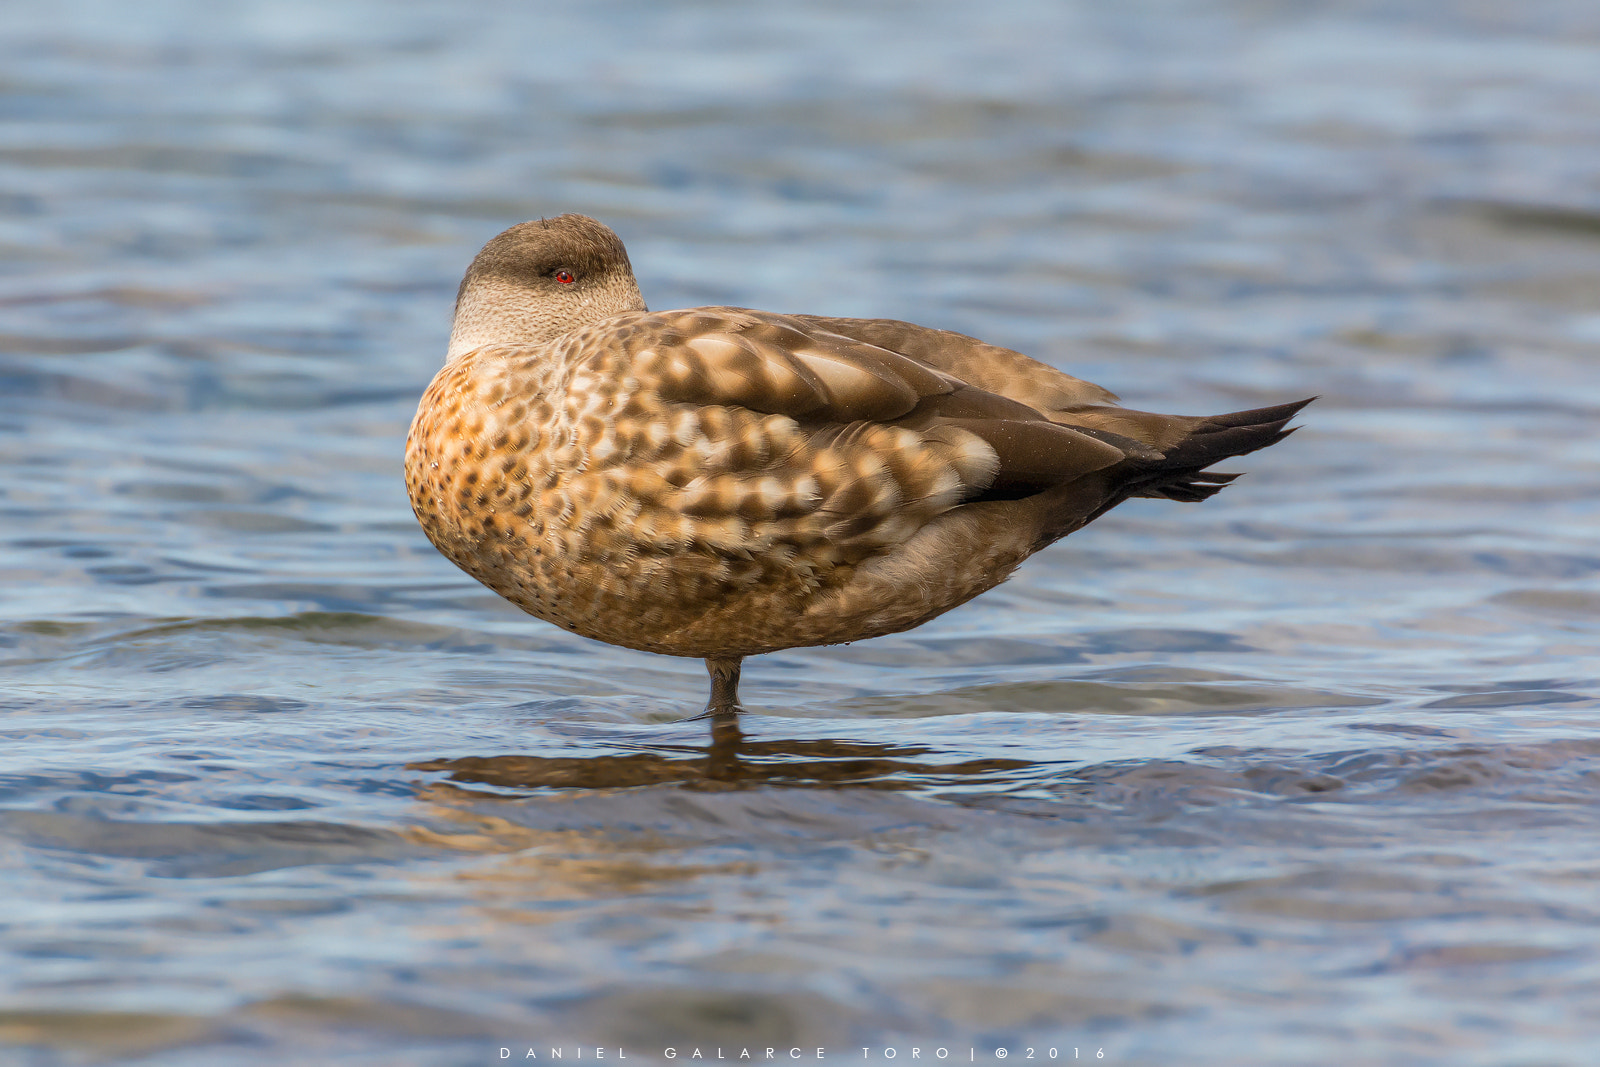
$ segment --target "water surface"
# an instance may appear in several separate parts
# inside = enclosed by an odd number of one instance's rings
[[[197,3],[73,1],[8,9],[0,61],[0,1031],[7,1063],[497,1063],[500,1046],[622,1049],[648,1063],[669,1047],[827,1047],[837,1059],[943,1045],[995,1063],[998,1050],[1102,1049],[1111,1063],[1579,1063],[1600,1035],[1600,671],[1600,438],[1600,19],[1589,4],[1164,4],[648,5]],[[443,351],[455,284],[475,248],[506,224],[571,209],[601,217],[622,233],[653,308],[712,303],[917,320],[1024,349],[1152,409],[1208,413],[1321,394],[1292,440],[1240,463],[1250,474],[1203,507],[1136,500],[1035,558],[1003,588],[908,635],[749,661],[743,735],[708,743],[702,665],[602,647],[520,615],[438,557],[410,516],[399,468],[405,426]]]

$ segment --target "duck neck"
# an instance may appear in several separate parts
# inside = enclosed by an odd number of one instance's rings
[[[475,280],[458,294],[448,354],[449,359],[488,344],[542,345],[594,323],[624,312],[648,310],[631,277],[626,285],[598,289],[590,295],[573,294],[573,299],[555,303],[515,284],[492,278]]]

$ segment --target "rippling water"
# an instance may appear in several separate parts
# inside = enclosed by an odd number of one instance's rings
[[[753,5],[342,3],[71,2],[9,6],[0,51],[0,1035],[4,1062],[470,1064],[553,1045],[656,1062],[667,1049],[805,1046],[871,1062],[943,1044],[980,1063],[1071,1049],[1115,1063],[1586,1063],[1600,1033],[1599,684],[1600,18],[1592,4],[1285,3]],[[442,359],[454,286],[475,248],[509,223],[569,209],[600,216],[622,232],[653,308],[712,303],[921,320],[1027,350],[1156,410],[1213,412],[1320,394],[1295,438],[1245,461],[1249,476],[1203,507],[1136,500],[1037,557],[1010,584],[912,634],[748,662],[745,733],[707,743],[702,665],[597,646],[518,614],[439,558],[409,515],[399,458],[413,404]]]

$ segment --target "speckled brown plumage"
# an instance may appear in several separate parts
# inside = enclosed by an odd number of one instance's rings
[[[1110,393],[1023,356],[961,335],[892,321],[793,316],[723,307],[652,313],[644,308],[622,243],[599,222],[571,215],[514,227],[488,243],[462,280],[449,359],[421,401],[407,444],[407,484],[416,513],[432,543],[464,570],[524,610],[574,632],[632,649],[707,659],[713,675],[713,711],[733,710],[741,657],[790,647],[838,643],[909,629],[997,585],[1029,555],[1133,495],[1203,500],[1233,477],[1204,471],[1210,463],[1276,442],[1300,403],[1205,419],[1128,411]]]

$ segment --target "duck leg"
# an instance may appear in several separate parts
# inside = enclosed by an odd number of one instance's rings
[[[742,657],[727,658],[706,658],[706,664],[711,680],[711,695],[704,715],[715,718],[734,717],[739,710],[738,688]]]

